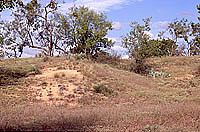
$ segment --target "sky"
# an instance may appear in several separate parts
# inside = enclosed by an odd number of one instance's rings
[[[157,38],[156,37],[159,31],[164,31],[167,27],[168,23],[173,21],[176,18],[180,19],[182,18],[186,18],[190,21],[197,22],[198,13],[196,7],[200,2],[199,0],[57,0],[60,6],[59,11],[65,14],[68,10],[68,8],[75,4],[75,5],[79,6],[80,5],[84,5],[98,12],[104,12],[107,17],[107,19],[113,23],[113,30],[108,32],[107,38],[108,37],[112,39],[116,42],[112,49],[118,52],[124,54],[121,56],[126,57],[125,52],[127,51],[121,47],[121,37],[127,34],[130,30],[129,24],[134,21],[136,21],[142,24],[142,19],[152,17],[151,26],[152,29],[150,33],[153,38]],[[1,19],[8,20],[12,18],[8,16],[10,11],[6,10],[0,13]],[[39,0],[40,3],[44,4],[49,2],[49,0]],[[26,56],[30,56],[33,52],[31,50],[26,53],[25,57]],[[25,3],[31,0],[23,0]]]

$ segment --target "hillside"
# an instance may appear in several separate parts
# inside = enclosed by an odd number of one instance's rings
[[[96,63],[90,60],[82,60],[71,57],[52,57],[0,60],[0,122],[0,131],[10,130],[15,131],[26,130],[77,131],[136,131],[140,132],[155,131],[167,132],[192,131],[200,131],[200,75],[200,56],[194,56],[192,57],[170,57],[152,58],[148,59],[146,63],[152,67],[156,71],[170,74],[170,77],[163,78],[159,77],[154,78],[140,75],[124,70],[121,65],[129,62],[131,60],[122,60],[114,65],[108,64]]]

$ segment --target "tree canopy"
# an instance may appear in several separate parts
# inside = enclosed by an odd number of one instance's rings
[[[72,53],[84,53],[88,55],[93,55],[101,51],[103,47],[104,48],[110,48],[113,44],[113,42],[106,37],[108,31],[111,30],[112,30],[112,23],[109,21],[108,21],[106,16],[102,13],[98,13],[92,10],[88,10],[90,9],[87,7],[81,6],[79,7],[74,7],[70,8],[69,19],[71,25],[69,26],[71,27],[70,38],[72,43],[70,43],[70,48]]]
[[[58,13],[57,10],[58,8],[57,3],[52,0],[45,6],[43,7],[39,4],[37,0],[33,0],[25,5],[20,6],[13,12],[14,20],[7,22],[2,22],[1,26],[3,30],[1,30],[1,46],[3,46],[4,52],[9,57],[21,57],[22,54],[25,47],[39,49],[44,55],[53,56],[56,51],[60,54],[79,53],[84,53],[88,55],[93,55],[99,52],[105,48],[109,48],[114,44],[106,36],[108,31],[112,29],[112,24],[107,20],[106,16],[102,13],[98,13],[88,8],[83,6],[70,8],[70,13],[65,15]]]

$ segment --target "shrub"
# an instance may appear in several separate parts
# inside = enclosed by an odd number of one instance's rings
[[[143,74],[144,75],[148,74],[148,71],[152,68],[147,64],[145,64],[145,60],[143,59],[136,59],[136,62],[135,67],[134,67],[130,70],[133,71],[138,74]]]
[[[144,129],[141,130],[144,132],[156,132],[158,128],[158,127],[157,123],[156,125],[150,126],[151,125],[146,125]]]
[[[108,86],[102,83],[98,84],[94,86],[93,85],[94,91],[94,92],[99,93],[106,95],[111,95],[114,91],[112,89],[108,88]]]
[[[27,71],[26,75],[33,75],[41,73],[40,72],[37,66],[36,65],[32,65],[28,71]]]
[[[196,77],[197,75],[199,78],[200,74],[200,67],[199,65],[196,73]]]
[[[93,58],[94,61],[98,63],[109,64],[115,66],[119,64],[120,62],[120,56],[116,54],[114,54],[112,55],[106,52],[101,52],[99,53],[95,56]]]
[[[43,62],[47,62],[49,59],[48,55],[47,57],[46,55],[43,59]]]

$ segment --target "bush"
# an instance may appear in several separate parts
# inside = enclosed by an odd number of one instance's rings
[[[46,56],[44,57],[43,58],[43,62],[46,62],[50,59],[48,58],[50,57]]]
[[[152,68],[147,64],[145,64],[145,60],[143,59],[136,59],[136,61],[135,68],[134,66],[131,70],[138,74],[140,74],[147,75],[149,70]]]
[[[199,77],[200,75],[200,67],[199,65],[196,73],[196,76]]]
[[[114,91],[112,89],[108,88],[108,86],[104,84],[100,83],[101,84],[96,84],[98,85],[93,86],[94,90],[94,92],[99,93],[106,95],[111,95]]]
[[[117,65],[121,62],[119,61],[121,60],[119,55],[115,54],[112,55],[106,52],[101,52],[97,54],[93,59],[95,62],[104,64],[108,64],[116,66]]]

